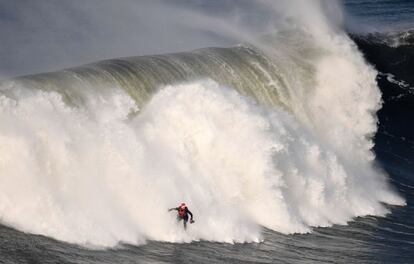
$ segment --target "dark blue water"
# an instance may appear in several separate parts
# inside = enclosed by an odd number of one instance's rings
[[[344,5],[350,16],[347,22],[354,30],[382,31],[386,31],[398,29],[412,29],[412,25],[414,24],[414,1],[410,0],[345,0]]]
[[[407,35],[410,29],[414,29],[414,1],[390,0],[386,1],[362,0],[347,0],[345,5],[349,13],[370,28],[387,28],[386,33],[376,34],[359,33],[351,35],[366,58],[380,73],[377,78],[383,96],[384,106],[378,113],[379,130],[375,138],[375,150],[377,160],[390,176],[390,181],[408,202],[406,207],[390,207],[392,213],[386,217],[365,217],[356,219],[345,226],[335,226],[328,228],[317,228],[311,234],[293,235],[284,235],[268,230],[264,231],[262,243],[228,244],[205,242],[196,242],[185,244],[179,244],[152,242],[142,246],[120,245],[116,248],[103,250],[90,250],[79,246],[58,241],[42,236],[26,234],[9,227],[0,226],[0,263],[414,263],[414,122],[414,44]],[[404,40],[402,45],[390,45],[390,38]]]

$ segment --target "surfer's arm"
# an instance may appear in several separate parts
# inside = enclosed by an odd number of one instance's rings
[[[178,212],[179,208],[177,206],[176,208],[172,208],[168,209],[168,211],[177,210]]]
[[[192,220],[193,219],[193,215],[188,209],[187,207],[186,209],[186,211],[189,215],[190,213],[191,219]]]

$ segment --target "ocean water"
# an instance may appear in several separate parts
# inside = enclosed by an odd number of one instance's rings
[[[276,32],[231,46],[203,48],[185,52],[105,60],[55,72],[17,77],[0,81],[0,262],[7,263],[414,263],[414,212],[413,208],[414,128],[411,121],[414,111],[414,67],[413,6],[411,1],[350,1],[338,5],[333,1],[288,1],[260,6],[267,16],[275,15]],[[185,231],[166,209],[186,200],[197,221]],[[181,1],[194,5],[195,10],[227,10],[236,3],[230,1]],[[242,13],[244,17],[254,17],[253,13]],[[257,19],[256,25],[263,26],[265,22]],[[248,0],[240,5],[253,5]]]
[[[361,29],[366,30],[384,32],[398,30],[410,30],[414,21],[412,14],[414,10],[414,5],[413,1],[407,0],[400,0],[390,1],[382,0],[378,1],[372,0],[348,0],[344,2],[345,6],[348,11],[349,16],[353,18],[353,22],[349,21],[351,25],[354,25],[353,30]]]

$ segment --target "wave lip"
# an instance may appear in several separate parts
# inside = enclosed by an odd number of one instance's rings
[[[414,46],[414,30],[397,30],[399,31],[379,32],[374,32],[362,34],[351,34],[353,37],[372,44],[385,45],[394,48],[402,47],[407,46]]]

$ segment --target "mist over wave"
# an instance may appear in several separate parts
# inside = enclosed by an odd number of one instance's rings
[[[328,23],[323,12],[313,12],[320,16],[313,25],[306,25],[307,18],[301,18],[293,28],[287,28],[253,45],[240,45],[236,47],[202,49],[191,52],[110,60],[57,72],[22,77],[2,82],[0,86],[0,215],[2,222],[24,231],[45,235],[69,242],[112,247],[120,242],[136,244],[151,240],[178,242],[201,240],[228,242],[245,242],[260,241],[262,226],[283,233],[309,232],[312,227],[346,223],[356,216],[388,214],[385,204],[403,205],[405,201],[392,191],[386,180],[386,176],[374,162],[372,138],[377,129],[375,112],[381,107],[381,96],[375,81],[376,72],[364,60],[352,41],[342,32]],[[181,201],[186,201],[195,215],[196,222],[186,233],[166,209]]]

